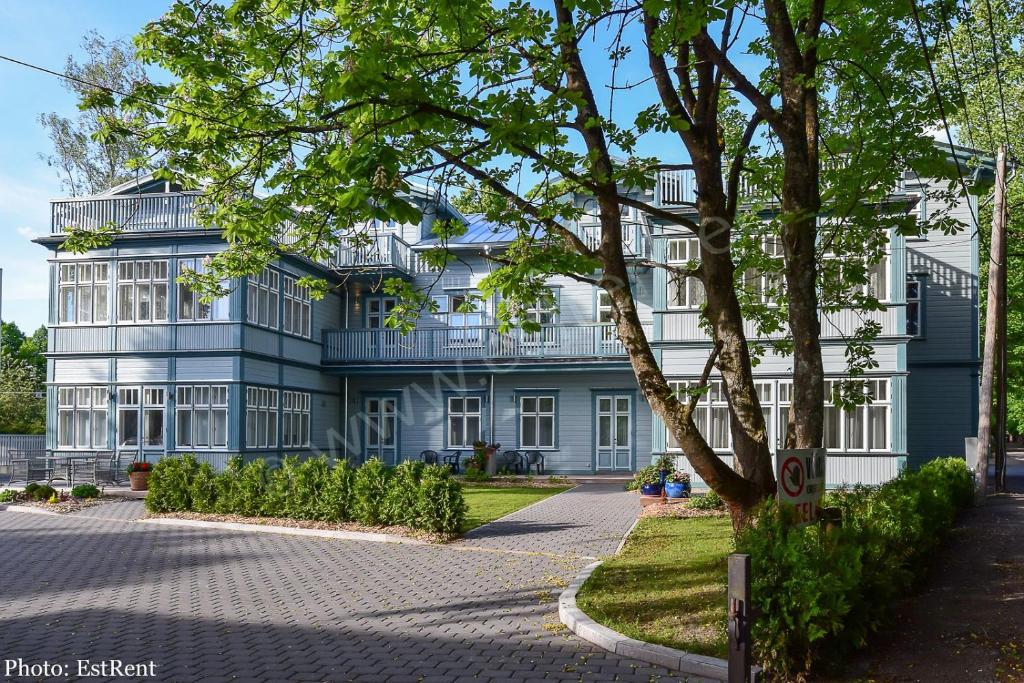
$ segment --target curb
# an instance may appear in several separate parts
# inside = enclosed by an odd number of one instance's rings
[[[266,533],[345,540],[416,545],[436,545],[421,540],[394,535],[379,533],[321,529],[227,522],[166,518],[137,519],[137,523],[167,526],[201,528]]]
[[[66,516],[67,513],[60,513],[31,506],[17,505],[0,505],[0,511],[14,512],[17,513],[42,515],[49,516],[57,516],[59,517]]]

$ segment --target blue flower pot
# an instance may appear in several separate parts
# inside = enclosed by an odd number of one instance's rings
[[[641,491],[642,495],[649,496],[661,496],[662,488],[660,484],[641,484]]]
[[[681,498],[689,496],[690,484],[683,482],[666,482],[665,487],[667,498]]]

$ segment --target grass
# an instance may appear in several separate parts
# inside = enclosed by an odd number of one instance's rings
[[[463,484],[463,494],[469,509],[463,531],[467,531],[509,514],[524,507],[566,490],[572,487],[491,487],[484,484]]]
[[[727,656],[726,610],[727,556],[734,549],[730,518],[724,516],[680,519],[664,518],[644,518],[634,530],[622,552],[599,567],[583,587],[577,597],[579,607],[598,622],[630,637],[704,655],[723,657]]]

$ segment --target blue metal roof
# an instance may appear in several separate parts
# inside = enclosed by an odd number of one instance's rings
[[[487,220],[482,214],[466,214],[467,228],[465,234],[447,239],[448,246],[463,245],[508,244],[516,239],[516,230],[492,221]],[[431,236],[420,241],[417,246],[431,246],[440,244],[441,240],[435,236]]]

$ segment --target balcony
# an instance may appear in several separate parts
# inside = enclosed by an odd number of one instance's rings
[[[377,272],[391,270],[410,275],[415,272],[417,259],[409,244],[396,235],[390,234],[381,234],[373,237],[370,243],[358,246],[350,245],[342,245],[328,263],[331,268],[346,272]]]
[[[131,232],[143,232],[189,230],[205,230],[196,218],[197,193],[148,193],[133,195],[68,199],[51,202],[51,234],[56,235],[66,234],[70,229],[83,229],[94,230],[105,227]]]
[[[431,362],[478,361],[515,361],[626,360],[626,353],[611,324],[593,323],[580,325],[547,325],[534,334],[517,328],[503,334],[494,326],[418,328],[405,335],[391,329],[325,330],[323,334],[323,360],[324,364],[345,363],[392,363],[396,361]],[[650,337],[650,330],[645,328],[645,333]]]
[[[643,259],[650,258],[650,242],[643,224],[635,222],[628,222],[623,220],[622,227],[623,253],[626,259]],[[601,226],[597,223],[580,222],[576,231],[577,236],[591,249],[596,251],[600,248],[601,234]]]

